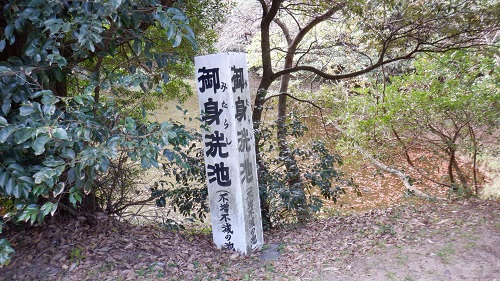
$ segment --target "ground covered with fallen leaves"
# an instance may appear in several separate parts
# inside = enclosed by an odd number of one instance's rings
[[[397,207],[348,214],[340,213],[302,225],[284,227],[265,233],[265,251],[272,247],[280,256],[275,260],[263,259],[260,251],[249,256],[241,256],[236,253],[218,250],[212,245],[210,232],[201,227],[175,232],[151,227],[135,226],[100,215],[62,222],[53,222],[27,228],[6,228],[3,235],[9,239],[16,250],[12,263],[0,269],[0,280],[500,280],[500,201],[470,199],[461,201],[408,201]]]

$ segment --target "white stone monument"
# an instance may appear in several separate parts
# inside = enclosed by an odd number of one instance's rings
[[[212,227],[213,231],[213,239],[217,247],[237,251],[245,255],[263,246],[263,236],[255,152],[255,140],[253,132],[248,75],[245,53],[221,53],[195,57],[195,67],[199,98],[201,117],[206,127],[202,132],[207,175]]]

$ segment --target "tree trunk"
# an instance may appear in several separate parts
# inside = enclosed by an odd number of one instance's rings
[[[260,83],[255,100],[255,105],[253,111],[252,118],[255,136],[255,143],[256,161],[259,175],[263,175],[268,174],[268,170],[262,158],[259,147],[261,142],[260,131],[260,127],[262,120],[262,116],[263,108],[267,91],[271,83],[270,79],[265,79],[264,76]],[[259,184],[259,194],[261,206],[261,215],[263,222],[264,226],[272,227],[272,224],[270,216],[270,207],[268,198],[267,193],[268,195],[267,187]]]
[[[261,157],[259,146],[260,142],[260,128],[262,120],[262,116],[266,96],[269,88],[276,78],[273,72],[271,56],[270,37],[270,25],[272,22],[278,11],[282,1],[274,1],[269,5],[265,2],[261,0],[262,12],[262,18],[260,27],[261,35],[261,48],[263,69],[263,73],[261,81],[259,85],[255,99],[252,119],[255,135],[255,140],[256,162],[260,173],[264,174],[268,173],[267,168]],[[272,227],[270,216],[270,208],[267,196],[267,190],[260,190],[259,192],[261,205],[261,215],[264,223]],[[268,187],[261,187],[259,184],[259,188],[266,189]]]
[[[285,165],[287,174],[291,175],[289,182],[290,186],[296,185],[300,183],[300,177],[298,167],[295,159],[291,152],[290,148],[287,141],[287,131],[286,127],[287,115],[287,95],[289,84],[290,78],[290,74],[286,74],[281,77],[280,94],[278,98],[278,103],[277,130],[277,137],[280,156],[285,159]],[[289,55],[286,60],[285,68],[291,67],[293,56]]]
[[[468,186],[468,183],[467,178],[460,168],[458,163],[456,159],[456,151],[454,150],[450,152],[450,165],[449,169],[451,168],[452,171],[451,171],[453,177],[453,169],[455,171],[460,181],[461,185],[465,188],[469,187]],[[453,179],[452,183],[455,183],[454,178],[454,176]],[[450,176],[450,180],[452,179]]]
[[[469,129],[469,133],[471,137],[471,139],[473,143],[473,177],[474,191],[477,196],[479,193],[478,181],[477,176],[477,157],[478,149],[477,140],[473,126],[470,124],[468,124]]]
[[[278,115],[276,123],[277,125],[277,138],[279,151],[279,155],[283,160],[285,165],[286,173],[288,177],[288,188],[301,190],[302,197],[293,199],[297,202],[294,206],[296,213],[296,217],[299,222],[306,222],[310,216],[307,207],[307,200],[305,196],[305,191],[301,181],[300,172],[296,159],[292,153],[287,141],[287,131],[286,127],[287,115],[287,95],[290,79],[290,74],[281,75],[280,93],[278,100]],[[285,69],[292,67],[293,59],[293,52],[289,52],[285,59]]]

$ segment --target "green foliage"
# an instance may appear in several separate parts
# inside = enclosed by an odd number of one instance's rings
[[[96,178],[108,172],[114,161],[124,156],[130,161],[140,163],[142,168],[159,167],[158,160],[167,146],[171,149],[187,145],[192,137],[183,127],[167,122],[161,124],[148,122],[144,109],[138,114],[131,115],[132,110],[103,97],[104,94],[136,91],[140,89],[145,93],[160,91],[168,81],[167,65],[173,65],[176,61],[172,50],[187,39],[191,48],[196,48],[194,34],[184,13],[176,7],[165,7],[155,1],[48,1],[37,0],[8,2],[2,5],[3,14],[0,18],[3,29],[0,33],[0,195],[4,221],[39,223],[48,214],[54,215],[60,205],[76,210],[84,207],[85,201],[99,195],[99,187],[94,185]],[[6,240],[2,240],[0,246],[0,264],[6,264],[13,251]],[[148,37],[148,29],[158,36],[154,38]],[[157,48],[167,44],[169,48]]]
[[[3,137],[0,147],[2,158],[0,165],[0,175],[2,196],[14,199],[15,211],[6,215],[16,221],[40,221],[48,214],[54,214],[61,199],[67,198],[72,205],[82,202],[83,197],[95,191],[94,182],[96,174],[107,172],[113,160],[122,152],[133,162],[140,162],[142,168],[159,167],[158,158],[165,147],[187,145],[191,136],[179,126],[169,123],[156,124],[130,118],[125,116],[111,104],[95,104],[91,96],[84,95],[72,98],[61,99],[53,96],[50,92],[45,92],[41,101],[49,97],[50,103],[42,104],[35,102],[25,103],[19,110],[20,114],[13,117],[14,124],[8,123],[1,126],[0,133]],[[57,103],[63,103],[64,111],[56,108],[53,112],[44,113],[44,108]],[[50,201],[42,204],[41,199]]]
[[[84,253],[85,249],[81,247],[75,247],[74,249],[73,247],[69,253],[69,257],[71,262],[76,262],[77,264],[81,261],[86,258],[85,254]]]
[[[339,99],[336,104],[343,117],[339,122],[345,127],[350,137],[355,139],[366,148],[375,147],[379,151],[398,150],[408,154],[411,161],[407,163],[420,171],[423,176],[432,178],[438,183],[450,187],[453,192],[459,192],[461,196],[474,193],[473,186],[478,183],[474,181],[477,171],[476,156],[481,153],[488,139],[495,138],[495,131],[500,123],[498,112],[500,103],[500,77],[498,71],[498,60],[488,52],[475,53],[464,51],[455,51],[437,55],[422,55],[415,61],[411,72],[385,78],[385,82],[354,90],[350,95]],[[443,162],[447,167],[448,179],[442,180],[434,173]],[[470,167],[462,165],[457,160],[458,156],[472,160]],[[392,163],[398,167],[403,163]],[[409,154],[417,153],[418,157]]]
[[[206,183],[206,179],[205,164],[203,154],[203,149],[195,144],[201,142],[201,135],[197,132],[195,141],[189,148],[177,149],[174,151],[166,150],[165,155],[170,161],[162,165],[163,174],[170,179],[159,181],[151,190],[151,196],[156,198],[156,205],[160,207],[165,207],[168,198],[174,210],[186,217],[190,217],[201,220],[205,219],[206,215],[209,211],[208,198],[208,191]]]
[[[260,142],[261,161],[258,166],[260,195],[262,201],[269,205],[269,214],[263,215],[263,222],[266,227],[286,222],[307,220],[312,213],[320,211],[326,199],[336,202],[337,198],[346,191],[338,185],[333,184],[343,182],[343,174],[335,167],[341,165],[342,161],[339,155],[331,153],[326,147],[324,141],[318,140],[312,140],[304,145],[300,145],[297,138],[303,136],[308,129],[306,125],[301,122],[301,118],[292,112],[289,117],[286,125],[290,148],[291,156],[302,161],[296,172],[302,171],[299,184],[290,182],[296,175],[286,171],[285,164],[288,158],[276,155],[276,149],[273,143],[276,137],[276,125],[270,125],[262,126],[258,133]]]
[[[325,142],[318,140],[313,140],[304,146],[292,145],[292,155],[299,158],[303,161],[300,169],[302,173],[300,186],[289,184],[290,178],[295,177],[284,170],[285,157],[276,157],[276,150],[273,144],[276,134],[274,125],[262,126],[260,132],[262,158],[258,166],[259,178],[259,188],[262,205],[270,206],[270,213],[265,215],[263,224],[267,227],[297,220],[307,219],[313,213],[321,210],[325,199],[336,202],[337,198],[344,193],[344,189],[334,183],[346,183],[343,179],[343,174],[335,168],[343,163],[340,156],[332,153],[325,147]],[[166,206],[167,202],[171,202],[174,210],[187,217],[204,220],[209,210],[204,159],[202,148],[194,144],[189,147],[178,148],[176,152],[166,149],[165,154],[170,161],[162,165],[162,170],[169,179],[160,181],[151,188],[151,198],[156,198],[156,206],[161,207]],[[303,136],[308,127],[300,121],[300,117],[292,114],[290,121],[287,125],[289,136],[296,138]],[[173,229],[177,227],[173,221],[166,221],[160,225]],[[201,136],[196,133],[196,143],[201,142]]]
[[[391,82],[388,86],[385,93],[385,103],[377,106],[380,113],[384,108],[384,114],[378,118],[382,121],[389,121],[401,123],[409,120],[412,127],[426,126],[417,124],[423,120],[428,124],[435,122],[445,123],[449,120],[456,123],[482,120],[486,125],[495,124],[495,116],[490,107],[498,102],[499,96],[498,89],[499,85],[498,74],[493,70],[497,67],[493,57],[483,57],[462,51],[439,56],[423,56],[414,64],[415,72],[397,77],[391,77]],[[401,120],[402,114],[406,120]]]
[[[11,246],[7,239],[2,238],[1,240],[0,238],[0,264],[3,265],[8,265],[10,261],[11,256],[15,251]]]

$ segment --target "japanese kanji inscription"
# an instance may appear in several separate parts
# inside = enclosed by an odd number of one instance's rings
[[[221,53],[204,56],[195,57],[196,78],[198,89],[201,117],[206,126],[206,130],[202,132],[205,158],[214,242],[218,247],[236,251],[245,254],[262,247],[263,243],[262,223],[260,213],[260,203],[259,199],[253,129],[251,119],[250,95],[245,53]]]

